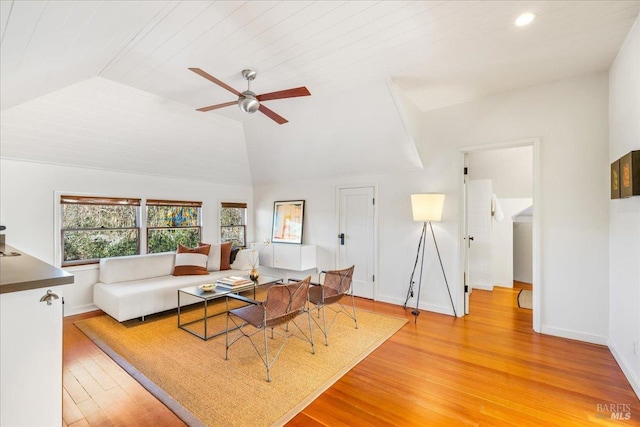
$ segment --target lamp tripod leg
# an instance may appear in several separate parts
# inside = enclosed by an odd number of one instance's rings
[[[450,300],[454,314],[455,318],[457,315],[448,283],[443,265],[440,254],[435,236],[431,222],[429,222],[429,224],[437,253],[441,267],[443,275],[447,289]]]
[[[415,317],[414,322],[417,323],[417,317],[420,313],[418,305],[419,305],[420,293],[421,289],[424,260],[424,255],[426,240],[426,230],[427,222],[424,222],[420,238],[413,270],[410,279],[409,289],[408,290],[404,305],[404,307],[406,310],[409,299],[414,296],[414,278],[419,258],[421,259],[419,279],[418,280],[418,289],[415,308],[411,312]],[[421,256],[420,251],[422,248],[422,258]]]
[[[414,323],[417,323],[417,318],[420,313],[419,308],[419,304],[422,280],[424,261],[424,254],[426,243],[426,229],[427,223],[425,222],[423,226],[422,234],[421,239],[425,244],[422,245],[422,254],[421,259],[420,272],[418,284],[418,291],[416,299],[416,304],[415,309],[411,312],[414,316]]]
[[[414,278],[418,262],[420,258],[420,249],[423,248],[423,244],[425,240],[426,235],[425,231],[426,222],[424,226],[423,224],[423,229],[420,237],[413,269],[412,273],[410,277],[410,281],[409,286],[406,297],[403,306],[406,310],[409,299],[414,296]],[[424,254],[424,248],[423,251]]]

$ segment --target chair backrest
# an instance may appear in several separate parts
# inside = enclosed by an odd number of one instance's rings
[[[325,298],[333,296],[340,296],[346,294],[351,288],[353,272],[355,265],[345,269],[326,271],[324,281],[322,284],[325,289]]]
[[[308,293],[311,277],[309,276],[302,281],[279,285],[274,285],[268,289],[266,299],[264,303],[266,319],[266,326],[271,326],[287,322],[295,317],[305,309],[308,298]]]

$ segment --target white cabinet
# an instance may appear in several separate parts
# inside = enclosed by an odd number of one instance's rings
[[[0,375],[2,379],[0,386],[0,426],[62,426],[62,399],[63,309],[60,285],[49,288],[43,288],[0,294]],[[60,298],[51,300],[51,305],[39,300],[46,295],[49,289]]]
[[[74,279],[72,275],[6,245],[5,252],[19,255],[0,257],[0,342],[0,425],[13,427],[62,426],[63,313],[62,285],[73,283]]]
[[[260,265],[267,267],[299,271],[303,271],[316,268],[316,245],[280,244],[273,244],[267,245],[260,243],[253,243],[251,248],[260,251]]]

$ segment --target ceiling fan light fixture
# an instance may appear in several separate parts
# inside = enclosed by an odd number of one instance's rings
[[[250,113],[254,113],[258,110],[260,106],[260,102],[256,98],[256,94],[248,90],[241,93],[243,94],[238,98],[238,104],[240,108],[243,112]]]

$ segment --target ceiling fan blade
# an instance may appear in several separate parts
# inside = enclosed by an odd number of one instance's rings
[[[197,111],[205,112],[233,105],[237,105],[238,101],[230,101],[232,102],[228,102],[205,107],[202,107],[195,110]]]
[[[238,96],[242,95],[241,94],[240,92],[221,81],[202,70],[203,69],[197,68],[190,68],[188,69],[192,71],[197,74],[198,74],[225,89]]]
[[[287,123],[288,121],[273,111],[261,104],[258,110],[276,122],[281,125]]]
[[[296,88],[263,94],[256,96],[259,101],[265,101],[278,99],[298,97],[307,96],[311,95],[306,87],[300,87]]]

